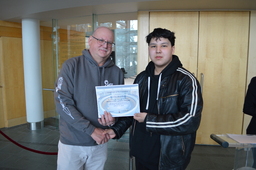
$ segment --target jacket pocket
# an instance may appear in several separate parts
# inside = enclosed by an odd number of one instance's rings
[[[185,161],[185,155],[186,149],[184,141],[183,136],[173,136],[161,135],[161,158],[160,162],[162,167],[170,167],[174,168],[175,167],[179,167],[183,165]]]
[[[160,108],[160,113],[174,113],[178,112],[179,104],[178,106],[179,100],[179,94],[174,94],[166,96],[160,98],[159,104]]]

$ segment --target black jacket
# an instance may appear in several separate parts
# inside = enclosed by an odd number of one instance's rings
[[[177,56],[173,56],[173,60],[162,72],[159,76],[160,81],[156,91],[156,110],[153,106],[150,110],[147,101],[153,101],[148,94],[151,94],[148,88],[151,83],[147,83],[154,77],[154,63],[150,62],[145,71],[141,72],[136,78],[134,83],[139,85],[141,108],[141,112],[146,112],[148,113],[144,123],[133,122],[130,138],[130,152],[132,156],[134,156],[143,162],[147,162],[147,159],[158,158],[159,164],[159,170],[182,170],[186,168],[190,160],[191,154],[195,144],[196,132],[199,126],[201,118],[201,114],[203,106],[203,102],[200,85],[194,76],[190,72],[183,68]],[[157,151],[156,146],[159,138],[159,151]],[[155,111],[157,111],[153,113],[147,110]],[[147,145],[148,141],[151,145]]]
[[[247,128],[247,134],[256,134],[256,77],[253,77],[248,87],[247,93],[245,97],[244,105],[243,110],[244,113],[252,116],[251,120]]]

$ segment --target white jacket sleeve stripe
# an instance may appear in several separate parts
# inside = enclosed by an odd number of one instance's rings
[[[191,117],[195,116],[197,108],[198,95],[197,94],[198,86],[195,77],[189,72],[181,68],[178,68],[177,71],[179,71],[187,75],[191,78],[192,82],[192,86],[191,101],[191,108],[189,112],[179,119],[174,121],[162,122],[147,122],[147,127],[156,128],[163,128],[174,127],[179,126],[187,122]]]

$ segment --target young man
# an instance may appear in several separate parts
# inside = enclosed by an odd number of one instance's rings
[[[151,61],[146,68],[146,70],[140,73],[135,79],[134,84],[139,84],[140,106],[141,113],[135,113],[130,134],[130,155],[135,157],[136,170],[185,170],[190,161],[191,155],[195,144],[196,136],[196,132],[200,124],[201,118],[201,114],[203,107],[203,102],[200,85],[195,77],[190,72],[183,68],[179,58],[174,53],[175,38],[174,33],[166,29],[157,28],[146,37],[148,45],[148,50]],[[105,131],[111,138],[119,138],[121,133],[115,126]],[[129,120],[129,118],[124,119]]]
[[[200,123],[203,105],[203,101],[200,86],[197,80],[188,70],[184,69],[178,57],[174,53],[175,37],[174,33],[166,29],[157,28],[146,37],[148,45],[148,50],[151,61],[146,68],[146,70],[140,73],[136,78],[134,83],[139,84],[140,104],[141,113],[135,113],[130,138],[130,154],[135,157],[136,167],[137,170],[185,170],[190,161],[191,154],[195,145],[196,133]]]
[[[114,122],[113,118],[109,117],[109,113],[106,113],[98,122],[98,115],[96,97],[95,86],[114,85],[124,84],[123,73],[113,62],[109,57],[112,51],[112,47],[114,40],[114,36],[112,31],[105,27],[98,27],[89,39],[89,50],[83,50],[83,54],[80,56],[68,59],[63,65],[56,83],[55,97],[56,109],[60,116],[59,125],[60,136],[57,165],[57,170],[103,170],[105,162],[107,158],[107,145],[105,144],[110,138],[109,134],[104,133],[104,130],[114,123],[118,126],[119,122]],[[119,129],[126,126],[123,126],[117,129]],[[120,123],[123,125],[124,122]]]

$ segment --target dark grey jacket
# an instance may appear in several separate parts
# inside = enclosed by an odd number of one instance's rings
[[[59,122],[60,140],[64,144],[84,146],[91,146],[96,145],[96,142],[92,139],[91,135],[96,127],[103,128],[103,129],[108,128],[103,126],[98,123],[98,115],[96,97],[95,86],[112,85],[119,85],[124,83],[123,73],[113,62],[110,57],[103,66],[99,67],[97,63],[93,59],[90,54],[88,50],[84,50],[83,55],[76,57],[71,58],[66,61],[63,65],[56,82],[55,97],[56,110],[60,116]]]

